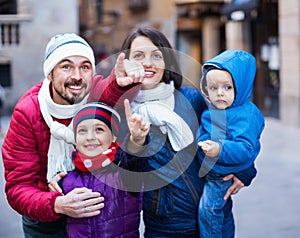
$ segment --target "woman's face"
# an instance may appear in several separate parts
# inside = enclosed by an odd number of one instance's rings
[[[164,72],[165,64],[162,52],[153,43],[148,37],[143,36],[139,36],[132,41],[129,56],[129,60],[133,60],[141,63],[143,67],[145,72],[145,76],[144,80],[142,84],[142,89],[146,90],[147,89],[152,89],[156,87],[161,82]]]

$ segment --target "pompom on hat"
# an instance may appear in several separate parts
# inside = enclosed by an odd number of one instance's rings
[[[91,47],[84,39],[77,35],[73,33],[63,33],[65,34],[60,34],[53,36],[47,45],[45,53],[43,69],[44,71],[44,76],[47,77],[54,67],[62,60],[67,57],[72,56],[82,56],[87,58],[91,63],[93,68],[93,72],[95,72],[95,59],[93,51]]]
[[[79,123],[84,120],[89,119],[97,119],[103,122],[111,129],[113,134],[116,136],[118,136],[121,119],[119,114],[114,108],[103,103],[95,102],[92,102],[85,104],[76,114],[73,120],[73,130],[76,138],[76,129]]]

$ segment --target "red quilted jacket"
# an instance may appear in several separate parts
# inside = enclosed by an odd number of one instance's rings
[[[54,213],[54,205],[56,197],[62,195],[57,192],[49,192],[46,179],[47,167],[47,155],[50,139],[50,131],[41,114],[38,101],[38,93],[41,87],[42,83],[38,83],[25,93],[19,101],[16,106],[12,116],[9,129],[2,147],[2,155],[4,164],[6,181],[5,188],[7,199],[12,208],[22,215],[24,215],[32,219],[43,222],[50,222],[58,219],[62,215]],[[94,77],[92,89],[89,100],[92,101],[99,100],[108,104],[113,105],[119,100],[121,96],[128,88],[122,88],[118,87],[112,73],[111,78],[103,80],[102,76],[98,76]],[[60,121],[60,122],[68,125],[72,119]]]

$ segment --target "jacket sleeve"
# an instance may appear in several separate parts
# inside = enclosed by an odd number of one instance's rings
[[[146,161],[147,159],[146,153],[147,147],[146,145],[148,144],[150,140],[149,135],[146,136],[146,140],[144,145],[143,147],[142,145],[139,151],[134,153],[129,151],[128,148],[129,139],[130,135],[128,134],[127,134],[124,139],[122,143],[122,157],[121,166],[125,169],[136,172],[141,172],[144,170]]]
[[[102,102],[115,107],[119,108],[123,108],[123,102],[126,98],[132,101],[133,99],[137,94],[140,88],[139,84],[132,84],[125,87],[122,87],[118,85],[116,81],[115,70],[113,69],[110,75],[105,79],[100,75],[95,75],[93,79],[93,83],[91,91],[88,100],[89,102],[96,101]]]
[[[207,113],[204,113],[202,119],[202,125],[210,137],[209,139],[219,142],[221,148],[218,160],[218,164],[228,168],[230,171],[234,172],[248,168],[256,159],[260,151],[261,146],[260,141],[260,137],[264,127],[264,119],[261,113],[251,106],[243,105],[243,107],[229,109],[225,111],[215,110],[211,110]],[[228,173],[225,170],[224,173]]]
[[[56,220],[62,216],[55,213],[54,210],[54,203],[57,196],[61,196],[61,194],[57,192],[49,192],[46,181],[45,171],[46,171],[47,162],[43,161],[42,152],[38,150],[39,144],[43,142],[38,139],[36,135],[46,133],[41,128],[37,131],[38,128],[34,126],[38,124],[37,117],[34,115],[33,110],[38,110],[38,106],[33,103],[29,96],[20,103],[18,103],[12,116],[9,129],[2,147],[2,154],[5,171],[5,180],[6,178],[5,190],[8,202],[12,208],[18,212],[19,214],[27,216],[32,219],[43,222],[48,222]]]
[[[120,158],[120,162],[119,166],[123,169],[120,170],[120,175],[125,186],[127,190],[133,194],[131,195],[138,196],[139,194],[143,189],[143,175],[138,172],[142,172],[142,168],[144,168],[145,158],[136,156],[126,152],[120,149],[119,152]]]

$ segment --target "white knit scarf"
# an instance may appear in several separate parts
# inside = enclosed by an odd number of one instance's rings
[[[73,118],[75,114],[86,102],[87,96],[79,103],[71,105],[64,105],[56,104],[52,99],[50,93],[50,82],[46,77],[38,94],[38,100],[40,105],[40,109],[43,117],[50,130],[51,135],[50,139],[50,143],[48,151],[47,181],[49,182],[57,172],[67,172],[75,168],[71,159],[71,153],[74,148],[75,141],[72,126],[72,121],[68,127],[58,122],[53,120],[52,116],[58,119],[64,119]]]
[[[162,133],[167,134],[169,139],[172,146],[175,151],[179,151],[186,147],[193,142],[194,138],[191,130],[187,124],[179,115],[174,112],[175,99],[174,98],[174,87],[173,82],[170,84],[160,83],[156,88],[148,90],[140,90],[138,94],[134,100],[131,104],[133,111],[147,118],[152,125],[159,126]]]

